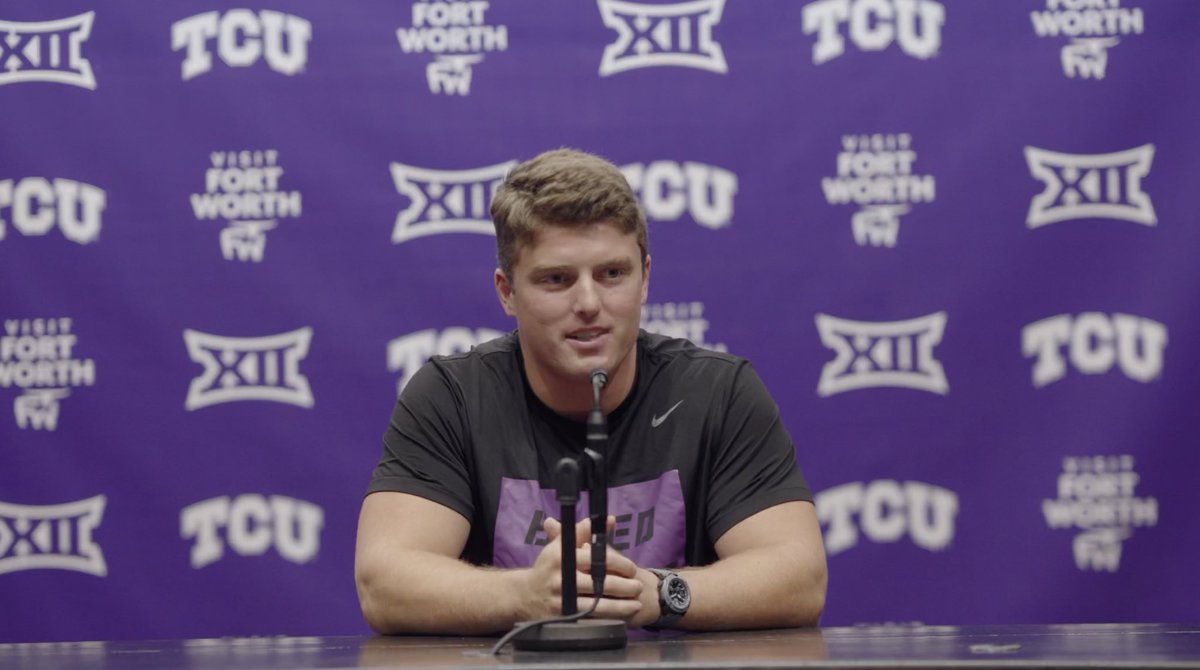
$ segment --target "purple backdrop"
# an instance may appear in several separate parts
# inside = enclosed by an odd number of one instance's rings
[[[15,1],[0,11],[0,556],[0,641],[364,633],[351,576],[357,511],[396,392],[429,354],[459,351],[510,327],[490,287],[495,246],[486,213],[492,187],[513,162],[560,145],[595,151],[622,166],[649,212],[654,268],[645,326],[751,358],[779,403],[818,501],[830,561],[826,624],[1196,621],[1191,560],[1200,548],[1195,489],[1200,322],[1200,220],[1186,180],[1200,173],[1199,3],[1188,0],[1031,0],[978,3],[925,0],[596,1],[287,3]]]

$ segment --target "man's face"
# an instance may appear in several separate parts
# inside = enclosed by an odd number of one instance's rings
[[[583,226],[546,226],[537,231],[531,243],[521,246],[512,269],[511,281],[498,269],[495,275],[496,289],[506,312],[516,318],[527,372],[535,389],[572,388],[573,383],[585,384],[596,367],[608,370],[610,378],[632,379],[635,358],[629,357],[635,347],[642,305],[647,298],[649,257],[643,265],[635,233],[622,233],[617,225],[605,222]]]

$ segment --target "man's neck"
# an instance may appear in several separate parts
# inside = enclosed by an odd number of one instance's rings
[[[589,380],[574,380],[551,379],[531,374],[526,361],[526,375],[531,388],[538,399],[555,413],[572,420],[581,422],[585,421],[593,406],[592,388]],[[601,397],[602,410],[606,416],[617,408],[631,394],[636,376],[636,363],[637,353],[635,349],[626,359],[618,370],[611,374]]]

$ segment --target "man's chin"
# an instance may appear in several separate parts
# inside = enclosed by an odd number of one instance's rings
[[[589,356],[587,357],[578,357],[574,360],[563,370],[565,378],[575,381],[579,381],[583,383],[590,383],[590,379],[592,372],[598,369],[604,369],[607,371],[610,366],[608,357],[604,356]]]

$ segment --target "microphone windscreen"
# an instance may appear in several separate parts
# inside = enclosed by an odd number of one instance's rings
[[[592,371],[591,376],[593,385],[599,385],[602,389],[607,383],[608,379],[608,375],[606,370],[602,368],[599,368]]]

